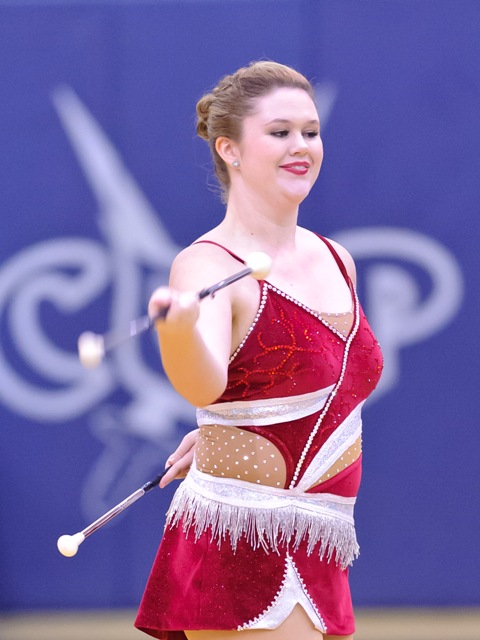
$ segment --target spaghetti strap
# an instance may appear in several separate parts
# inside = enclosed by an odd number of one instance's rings
[[[334,248],[330,241],[324,237],[318,234],[316,234],[326,245],[329,249],[338,266],[348,285],[351,286],[351,279],[345,266],[337,251]]]
[[[237,255],[233,252],[224,246],[214,241],[208,240],[199,240],[191,244],[207,243],[210,244],[217,246],[225,251],[235,259],[243,264],[246,264],[245,260],[244,260]]]
[[[316,234],[325,244],[327,246],[336,262],[344,278],[349,286],[351,286],[351,279],[345,266],[337,251],[334,248],[330,241],[324,237],[319,234]],[[199,240],[191,244],[196,244],[205,243],[214,245],[220,248],[225,251],[235,259],[243,264],[246,264],[244,260],[236,254],[226,247],[214,241],[208,240]]]

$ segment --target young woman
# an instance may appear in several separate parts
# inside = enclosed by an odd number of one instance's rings
[[[176,493],[168,513],[166,529],[139,610],[136,627],[163,640],[268,640],[312,640],[353,639],[354,621],[347,572],[358,551],[353,522],[353,508],[361,474],[361,406],[378,382],[382,365],[381,352],[356,298],[354,263],[344,248],[297,225],[299,208],[318,177],[323,157],[320,125],[310,83],[294,69],[272,62],[257,62],[225,78],[197,103],[198,134],[208,141],[227,208],[222,222],[180,253],[172,266],[170,284],[153,293],[148,310],[152,316],[167,308],[167,316],[156,323],[164,368],[173,386],[197,408],[199,430],[189,433],[168,462],[171,467],[160,486],[187,474]],[[199,303],[195,292],[239,270],[247,254],[262,250],[272,258],[272,269],[264,282],[247,277]]]

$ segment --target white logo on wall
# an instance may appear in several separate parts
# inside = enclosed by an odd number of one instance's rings
[[[54,93],[54,103],[65,131],[98,202],[98,223],[104,242],[76,237],[49,241],[30,247],[15,256],[0,269],[0,304],[11,337],[10,341],[34,376],[23,377],[16,369],[4,346],[0,343],[0,398],[14,412],[37,422],[54,423],[72,420],[87,414],[93,434],[106,445],[85,483],[83,501],[86,517],[95,517],[111,506],[110,488],[115,485],[115,495],[123,497],[136,485],[144,482],[147,467],[156,473],[162,458],[160,452],[170,452],[178,440],[178,424],[194,424],[194,410],[174,392],[165,377],[146,364],[139,341],[133,340],[115,352],[96,370],[83,370],[76,354],[60,348],[42,326],[40,306],[47,301],[68,318],[111,291],[110,321],[105,330],[125,329],[132,318],[144,313],[149,291],[146,273],[156,276],[155,284],[166,281],[171,261],[180,248],[175,245],[102,130],[72,91],[63,87]],[[364,273],[369,318],[384,351],[385,372],[378,397],[397,383],[400,373],[400,349],[426,339],[446,325],[458,311],[462,296],[462,278],[455,258],[442,246],[430,238],[407,229],[361,228],[340,233],[335,238],[347,246],[359,263],[364,259],[378,259]],[[404,264],[413,264],[426,273],[431,283],[429,295],[422,297],[420,286]],[[117,388],[129,394],[129,403],[120,405],[108,400]],[[330,89],[319,109],[327,116],[335,99]],[[131,436],[135,436],[137,447],[133,453],[128,443]],[[396,264],[384,263],[382,259],[396,259]],[[317,87],[317,100],[322,101],[322,92]]]

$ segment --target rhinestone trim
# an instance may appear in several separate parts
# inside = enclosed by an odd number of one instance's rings
[[[357,333],[359,325],[359,308],[358,298],[356,293],[353,289],[354,299],[354,324],[346,342],[339,378],[326,403],[319,417],[312,430],[305,446],[301,454],[291,481],[289,488],[293,489],[297,483],[301,470],[314,439],[319,430],[324,418],[328,411],[335,396],[343,381],[347,365],[350,347]]]
[[[264,309],[268,295],[269,290],[273,291],[278,295],[290,301],[310,314],[317,319],[343,341],[347,342],[347,337],[324,318],[321,313],[315,311],[283,291],[266,281],[262,281],[261,286],[261,297],[259,307],[252,323],[243,339],[229,359],[229,364],[231,364],[243,347],[249,336],[254,329]],[[325,313],[325,315],[332,317],[347,315],[349,312],[342,314]]]
[[[286,562],[283,578],[280,587],[270,605],[262,612],[257,616],[242,625],[238,626],[237,629],[239,631],[254,628],[252,627],[262,628],[266,627],[258,627],[258,625],[263,618],[264,620],[275,606],[276,606],[284,592],[287,581],[288,575],[288,565]]]
[[[266,303],[267,297],[267,284],[264,280],[261,285],[261,297],[259,307],[256,314],[255,318],[242,341],[234,352],[230,357],[229,364],[231,364],[243,347],[248,338],[254,329],[262,313]]]
[[[269,283],[265,283],[268,289],[273,291],[282,297],[293,303],[297,306],[301,308],[317,319],[325,326],[345,342],[347,341],[347,337],[339,331],[323,317],[321,312],[317,312],[288,294],[285,292],[277,288]],[[347,315],[345,314],[334,314],[328,313],[327,315],[332,317],[336,316]]]
[[[249,629],[274,629],[284,622],[290,613],[294,605],[300,604],[307,614],[315,628],[322,632],[323,634],[327,633],[327,627],[324,620],[309,593],[297,567],[290,554],[288,552],[285,558],[285,568],[283,578],[279,588],[274,598],[268,607],[257,616],[237,628],[238,631]]]
[[[293,559],[290,555],[287,555],[287,559],[291,562],[291,564],[300,583],[303,591],[309,602],[319,619],[323,628],[320,630],[325,634],[328,630],[323,618],[310,595],[301,575]]]
[[[296,488],[305,491],[311,487],[330,467],[361,435],[362,431],[362,425],[361,412],[364,402],[363,400],[347,417],[335,430],[322,446],[307,468]]]

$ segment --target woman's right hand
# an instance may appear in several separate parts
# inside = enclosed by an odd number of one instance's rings
[[[163,333],[180,332],[187,330],[191,331],[199,316],[199,300],[197,295],[193,292],[179,292],[166,286],[162,286],[155,290],[149,299],[148,312],[150,318],[155,320],[157,329]]]
[[[169,467],[168,472],[164,475],[159,484],[160,488],[166,487],[172,480],[185,478],[193,462],[194,452],[199,430],[197,428],[185,435],[176,451],[170,455],[166,463],[166,467]]]

